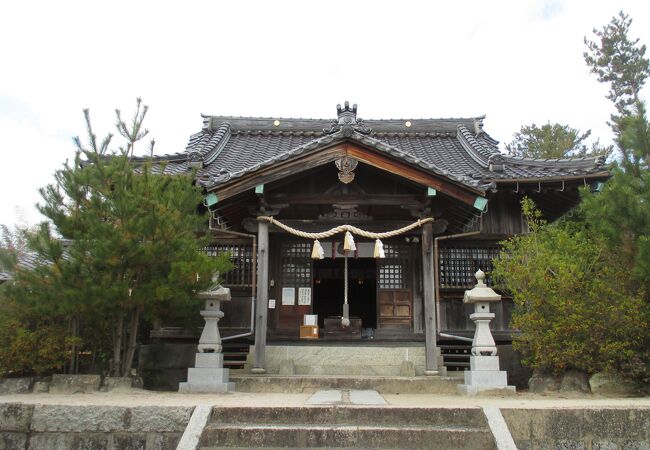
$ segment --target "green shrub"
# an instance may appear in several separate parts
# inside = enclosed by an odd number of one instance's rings
[[[0,296],[0,340],[3,344],[0,348],[0,376],[43,375],[61,371],[62,367],[69,361],[71,355],[70,351],[74,343],[78,344],[78,339],[70,337],[66,326],[55,321],[48,321],[45,317],[37,318],[30,318],[23,315],[19,307]]]
[[[515,336],[513,346],[524,354],[524,362],[532,367],[557,373],[570,369],[576,369],[591,373],[598,371],[620,371],[632,377],[639,368],[636,363],[648,334],[648,313],[642,297],[634,294],[630,288],[632,274],[616,255],[608,251],[603,238],[587,229],[582,222],[561,221],[551,225],[545,225],[531,200],[524,199],[522,205],[531,227],[531,233],[513,238],[503,243],[502,256],[495,263],[494,275],[501,287],[513,294],[515,305],[511,325],[521,333]]]

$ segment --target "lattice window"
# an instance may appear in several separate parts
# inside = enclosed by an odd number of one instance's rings
[[[281,248],[281,265],[282,287],[307,287],[311,286],[312,261],[311,258],[311,243],[284,243]]]
[[[230,254],[230,260],[234,266],[232,270],[222,275],[224,279],[224,285],[228,286],[251,287],[253,275],[253,258],[251,245],[227,244],[218,244],[205,247],[201,250],[210,256],[217,256],[226,253]]]
[[[440,248],[439,262],[440,274],[440,288],[471,288],[476,284],[475,273],[479,268],[483,271],[487,273],[486,281],[488,285],[492,285],[490,274],[493,268],[492,260],[498,257],[499,253],[499,249],[497,245],[487,245],[483,244],[475,247],[463,246],[465,247],[444,247]]]
[[[388,243],[384,243],[385,258],[378,260],[378,283],[380,289],[406,289],[409,285],[409,248],[407,245]]]

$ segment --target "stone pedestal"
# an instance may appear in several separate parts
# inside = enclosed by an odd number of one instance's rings
[[[507,385],[507,371],[499,371],[499,363],[496,345],[490,330],[489,325],[495,314],[490,312],[489,302],[501,301],[501,297],[484,283],[485,274],[480,270],[475,274],[478,282],[474,289],[465,292],[464,303],[473,303],[475,312],[470,315],[470,319],[475,323],[475,332],[472,345],[472,355],[470,359],[470,370],[464,373],[464,384],[458,385],[459,394],[470,395],[475,395],[481,392],[499,390],[515,392],[515,387]]]
[[[179,393],[222,393],[234,391],[235,383],[229,382],[229,369],[223,367],[222,343],[218,328],[218,322],[224,315],[220,308],[220,302],[231,300],[229,289],[219,286],[214,279],[215,283],[212,288],[198,294],[199,298],[205,299],[205,310],[200,311],[206,322],[198,346],[198,352],[195,357],[195,368],[189,368],[187,382],[179,382]]]
[[[470,370],[464,372],[464,383],[458,386],[459,393],[466,395],[475,395],[483,391],[502,390],[515,392],[516,388],[507,384],[507,371],[499,371],[499,363],[498,356],[476,356],[472,355],[470,358]]]
[[[235,390],[235,383],[229,382],[229,368],[223,368],[223,353],[197,353],[195,357],[195,368],[188,368],[188,381],[179,384],[179,392],[184,393],[223,393]]]

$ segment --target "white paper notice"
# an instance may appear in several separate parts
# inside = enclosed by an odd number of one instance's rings
[[[268,302],[268,308],[271,309],[275,309],[275,299],[269,299]]]
[[[301,287],[298,291],[298,305],[311,305],[311,288],[307,287],[305,288]]]
[[[295,305],[295,288],[283,288],[282,291],[282,304],[283,306],[290,305]]]

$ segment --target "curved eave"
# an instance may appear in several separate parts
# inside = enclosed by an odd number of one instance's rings
[[[582,169],[591,169],[604,166],[604,157],[582,157],[568,158],[544,159],[517,157],[506,155],[501,155],[505,164],[509,164],[532,167],[539,167],[543,168],[550,167],[554,167]]]
[[[608,179],[612,174],[608,171],[603,171],[601,172],[579,175],[556,176],[544,177],[516,178],[501,178],[487,179],[486,181],[495,183],[498,185],[520,183],[528,183],[569,181],[573,181],[587,179]]]

